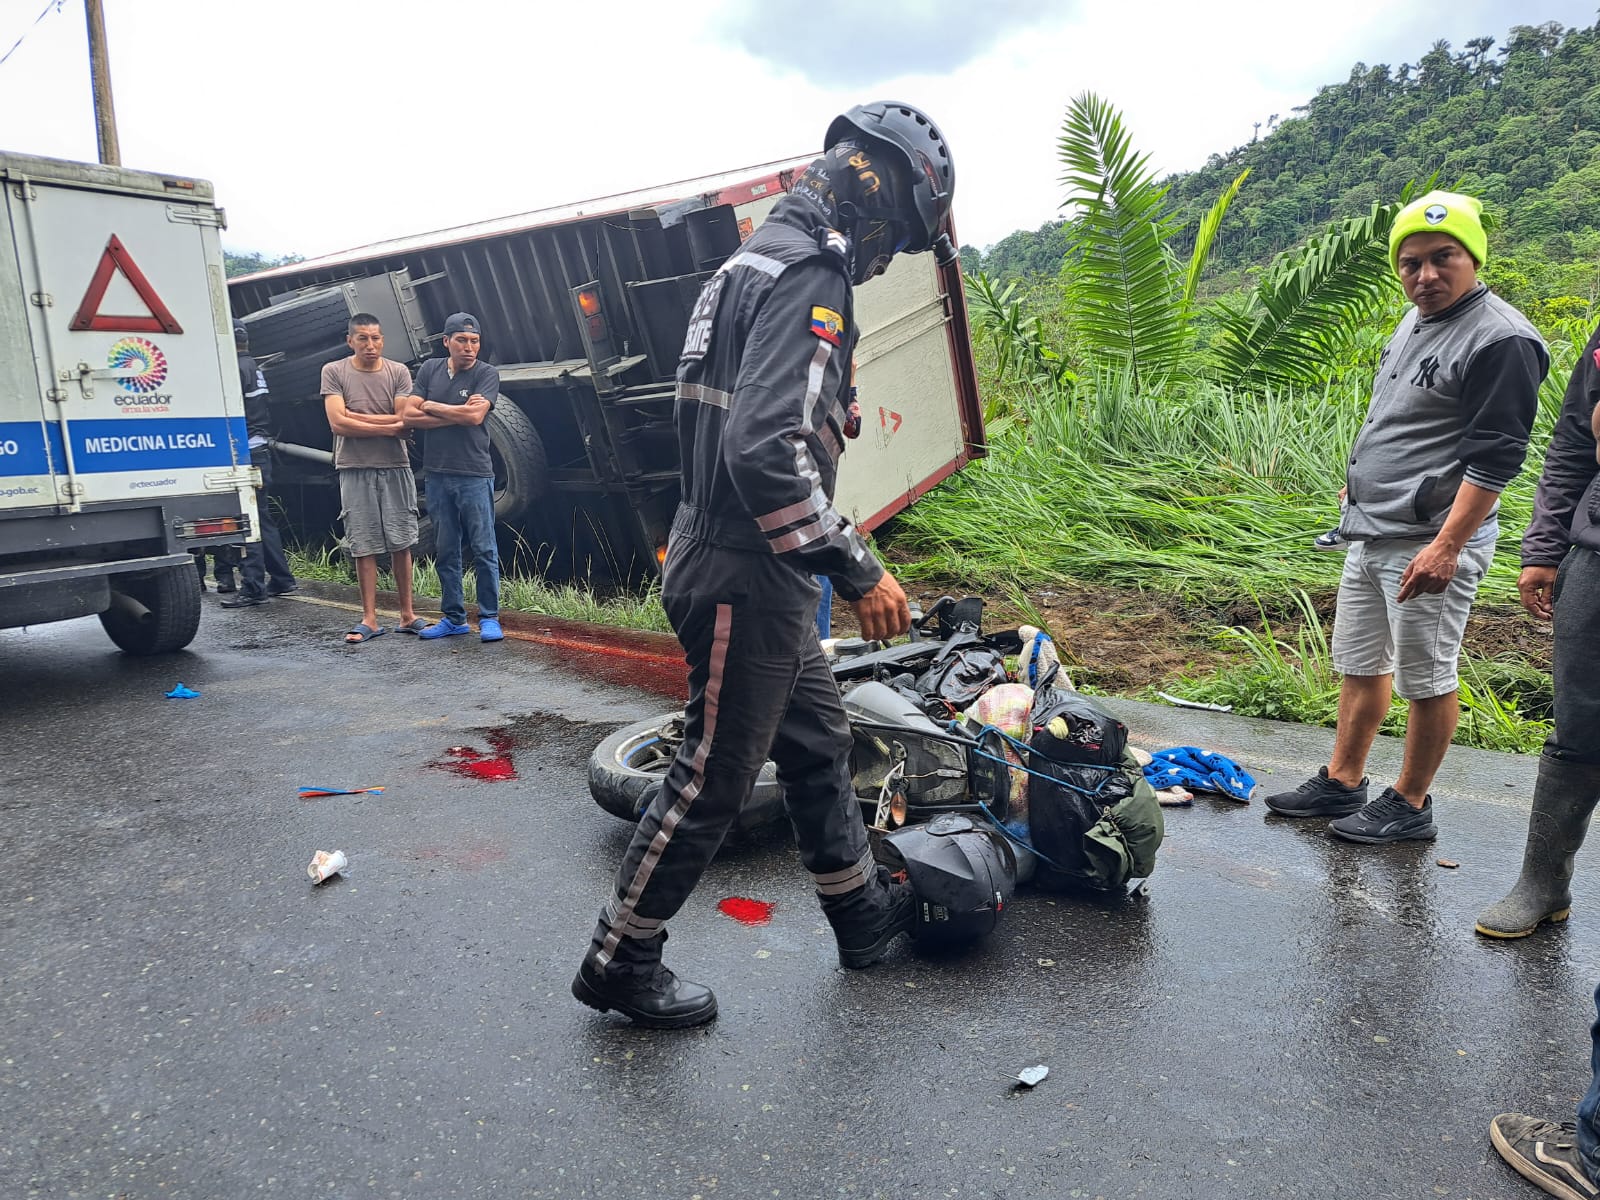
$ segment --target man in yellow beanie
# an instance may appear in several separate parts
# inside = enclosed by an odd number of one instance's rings
[[[1337,601],[1331,658],[1342,679],[1335,747],[1329,764],[1296,789],[1267,797],[1268,808],[1287,817],[1332,817],[1330,833],[1361,844],[1433,839],[1437,835],[1430,788],[1459,720],[1457,661],[1470,607],[1494,556],[1499,495],[1522,469],[1539,386],[1550,365],[1546,348],[1527,318],[1477,281],[1488,251],[1478,199],[1436,190],[1401,209],[1390,232],[1390,260],[1414,309],[1408,311],[1382,354],[1366,420],[1348,459],[1341,536],[1350,543]],[[1396,692],[1409,703],[1404,763],[1394,784],[1368,802],[1366,756]]]

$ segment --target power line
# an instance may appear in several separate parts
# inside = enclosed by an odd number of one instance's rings
[[[26,38],[41,21],[53,10],[59,12],[65,0],[48,0],[47,4],[36,19],[32,26],[29,26],[4,55],[0,55],[0,65],[4,64],[21,45]]]

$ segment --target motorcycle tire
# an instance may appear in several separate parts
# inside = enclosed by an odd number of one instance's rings
[[[619,728],[599,743],[589,758],[588,773],[591,794],[601,809],[625,821],[636,822],[656,793],[676,752],[676,744],[662,736],[663,730],[678,714],[663,714]],[[767,761],[734,824],[734,830],[742,831],[764,826],[784,814],[783,794],[774,763]]]

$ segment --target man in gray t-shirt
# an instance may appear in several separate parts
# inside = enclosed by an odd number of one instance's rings
[[[379,319],[363,312],[351,317],[346,338],[353,356],[324,366],[320,383],[333,440],[347,547],[355,562],[363,612],[361,621],[345,635],[346,644],[361,644],[387,632],[378,622],[376,607],[378,555],[390,553],[400,608],[400,629],[414,633],[424,626],[413,609],[411,549],[417,538],[417,497],[405,439],[407,432],[399,401],[413,390],[408,368],[383,358],[383,336]]]

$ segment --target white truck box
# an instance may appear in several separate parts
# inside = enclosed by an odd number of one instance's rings
[[[241,542],[254,535],[256,471],[249,464],[242,398],[227,306],[219,232],[224,219],[207,182],[115,168],[0,153],[0,184],[4,190],[0,239],[0,628],[99,614],[114,642],[130,653],[161,653],[186,646],[197,630],[201,595],[190,549]]]

